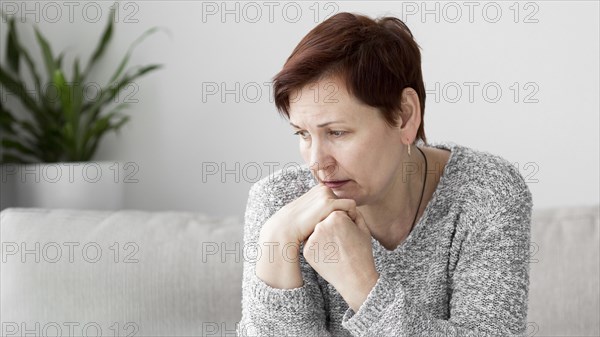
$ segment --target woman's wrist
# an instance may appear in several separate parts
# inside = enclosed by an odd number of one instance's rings
[[[349,291],[344,291],[342,295],[349,306],[356,314],[362,305],[366,300],[369,294],[375,286],[380,276],[376,271],[374,274],[362,281]]]
[[[300,242],[296,236],[293,230],[290,230],[289,224],[285,224],[280,221],[279,222],[277,218],[273,217],[271,219],[267,220],[261,229],[260,234],[259,240],[263,242],[277,242],[283,245],[288,245],[292,244],[296,245],[299,249]]]
[[[256,267],[256,275],[271,287],[281,289],[289,289],[298,288],[303,286],[303,281],[300,269],[299,256],[299,244],[295,238],[287,235],[280,230],[281,223],[277,223],[270,220],[264,224],[260,234],[258,243],[261,253],[258,259]]]

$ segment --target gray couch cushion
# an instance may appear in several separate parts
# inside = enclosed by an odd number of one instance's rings
[[[104,335],[167,336],[233,336],[241,313],[241,276],[244,253],[242,238],[243,224],[239,218],[212,218],[195,213],[125,211],[113,212],[25,209],[7,209],[0,214],[0,240],[2,244],[2,262],[0,270],[0,318],[3,335],[25,335],[26,331],[38,329],[36,335],[54,335],[57,327],[67,336],[70,328],[77,335],[95,335],[98,327]],[[532,239],[529,312],[530,336],[599,336],[599,207],[591,206],[534,210],[532,221]],[[62,256],[56,256],[58,246]]]
[[[233,335],[240,316],[242,255],[242,224],[238,218],[215,219],[194,213],[125,211],[113,212],[28,209],[8,209],[1,213],[2,266],[0,275],[2,335],[25,335],[26,330],[34,330],[36,335],[55,335],[57,329],[64,336],[69,335],[70,326],[75,335],[96,335],[96,330],[101,329],[102,335],[168,336]],[[38,253],[25,253],[24,248]]]
[[[532,219],[532,238],[529,309],[528,319],[532,333],[537,329],[536,336],[600,336],[600,295],[599,290],[600,264],[599,257],[600,253],[599,210],[598,205],[586,207],[570,207],[535,210]]]

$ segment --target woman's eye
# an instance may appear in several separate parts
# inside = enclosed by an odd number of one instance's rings
[[[293,134],[296,135],[297,135],[304,139],[308,138],[307,137],[307,135],[305,131],[298,131]]]
[[[345,131],[330,131],[330,134],[336,137],[340,137],[345,134]]]

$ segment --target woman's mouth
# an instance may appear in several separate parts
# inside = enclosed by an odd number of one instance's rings
[[[334,180],[330,181],[323,181],[323,184],[330,188],[334,189],[339,188],[346,184],[346,183],[350,181],[351,180]]]

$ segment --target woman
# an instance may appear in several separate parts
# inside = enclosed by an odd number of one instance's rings
[[[274,81],[275,103],[299,137],[300,151],[306,165],[294,172],[279,172],[255,184],[250,191],[245,220],[245,247],[254,247],[255,254],[244,261],[242,319],[238,327],[238,335],[277,336],[418,336],[453,335],[500,336],[525,334],[528,295],[531,194],[519,172],[507,161],[497,156],[454,144],[427,145],[423,124],[425,93],[421,70],[420,51],[410,31],[400,20],[390,17],[375,20],[359,15],[340,13],[319,24],[297,46]]]

